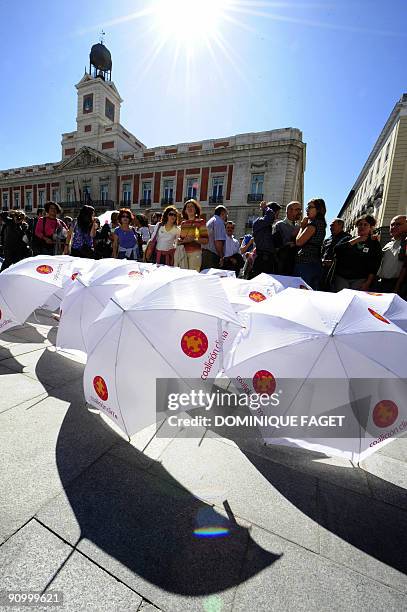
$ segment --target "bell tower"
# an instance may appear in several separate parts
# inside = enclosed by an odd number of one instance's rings
[[[88,131],[92,131],[93,127],[99,125],[106,127],[111,125],[120,123],[120,108],[122,100],[114,84],[111,80],[112,68],[112,61],[110,51],[100,42],[92,46],[89,57],[90,61],[89,66],[89,73],[86,71],[84,76],[76,86],[78,93],[77,123],[79,132],[83,126],[92,126]]]
[[[76,154],[83,146],[102,151],[116,159],[124,152],[137,152],[146,147],[129,132],[120,125],[120,115],[122,99],[112,79],[112,62],[111,53],[104,44],[102,38],[99,43],[94,44],[91,48],[89,56],[89,70],[85,69],[85,73],[80,81],[75,86],[77,90],[77,109],[76,118],[77,128],[75,132],[66,133],[62,135],[62,159],[64,160]]]

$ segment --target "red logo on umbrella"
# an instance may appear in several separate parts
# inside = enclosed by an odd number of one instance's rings
[[[398,407],[393,401],[389,400],[382,400],[374,407],[373,414],[373,421],[375,425],[381,428],[390,427],[397,420],[398,414]]]
[[[36,268],[36,271],[41,274],[49,274],[53,272],[53,268],[49,265],[41,265]]]
[[[74,281],[78,275],[80,273],[78,272],[74,272],[71,277],[71,280]]]
[[[255,302],[260,302],[266,299],[266,296],[261,293],[262,292],[257,291],[253,291],[249,293],[249,298]]]
[[[300,283],[299,288],[304,290],[308,290],[310,289],[306,286],[302,284],[301,285]]]
[[[372,292],[367,292],[368,295],[377,296],[381,296],[384,294],[380,293]]]
[[[266,370],[261,370],[256,372],[252,379],[254,389],[257,393],[264,394],[262,393],[272,395],[276,388],[276,381],[272,373]]]
[[[133,270],[134,271],[130,271],[128,274],[129,277],[132,278],[140,276],[143,276],[143,273],[139,271]]]
[[[106,401],[108,398],[108,391],[106,383],[102,377],[100,376],[96,376],[93,380],[93,386],[97,394],[102,401]]]
[[[387,324],[390,324],[390,322],[381,315],[374,310],[370,308],[368,308],[368,310],[374,317],[383,322]]]
[[[184,333],[181,340],[181,347],[184,353],[189,357],[194,358],[198,358],[205,354],[208,348],[208,340],[206,335],[201,330],[193,329]]]

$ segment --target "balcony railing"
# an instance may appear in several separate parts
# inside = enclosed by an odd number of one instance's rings
[[[128,200],[120,200],[120,206],[123,207],[130,208],[131,206],[131,201],[130,199]]]
[[[209,204],[223,204],[223,195],[220,195],[216,196],[210,196],[209,199]]]
[[[189,200],[192,199],[197,199],[197,195],[186,195],[184,198],[184,203]]]
[[[248,194],[247,199],[247,203],[257,202],[261,202],[263,200],[264,196],[264,194]]]
[[[115,202],[112,200],[87,200],[86,204],[94,207],[97,212],[102,211],[115,209]],[[69,201],[59,202],[59,204],[63,210],[69,209],[72,210],[79,211],[85,203],[85,202],[78,201]]]
[[[149,199],[141,199],[139,203],[140,207],[147,207],[151,206],[151,198],[147,198]]]
[[[163,197],[161,200],[161,205],[164,206],[165,206],[173,204],[174,200],[173,197]]]

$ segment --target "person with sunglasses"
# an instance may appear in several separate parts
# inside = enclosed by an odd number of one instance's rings
[[[321,250],[326,231],[326,223],[325,219],[326,211],[326,206],[324,200],[320,198],[314,198],[309,201],[306,208],[306,215],[301,222],[300,228],[295,240],[297,248],[296,260],[294,270],[294,276],[299,276],[315,290],[318,290],[323,270],[321,260]]]
[[[180,234],[180,229],[177,225],[178,216],[178,212],[176,208],[172,206],[168,206],[164,210],[162,221],[154,233],[156,236],[156,263],[170,266],[174,266],[174,258],[175,250]]]
[[[119,212],[117,220],[119,224],[112,233],[113,243],[113,257],[121,259],[136,260],[139,258],[138,238],[135,228],[133,227],[134,217],[132,212],[127,208],[122,208]]]

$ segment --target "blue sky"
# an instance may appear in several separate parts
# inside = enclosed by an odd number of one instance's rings
[[[191,0],[186,15],[175,23],[150,11],[156,6],[156,0],[78,2],[37,0],[14,3],[2,0],[0,63],[2,82],[2,125],[0,135],[0,169],[60,160],[60,134],[75,129],[76,87],[89,61],[89,51],[102,27],[106,31],[105,43],[111,51],[113,60],[113,78],[123,99],[121,122],[149,147],[291,126],[301,128],[307,147],[307,166],[305,176],[305,200],[316,195],[325,197],[330,217],[338,212],[395,103],[407,89],[405,61],[407,54],[407,0],[345,0],[310,2],[224,1],[222,17],[218,13],[223,0]],[[205,32],[200,36],[203,22],[214,25]],[[166,6],[181,0],[166,0]]]

